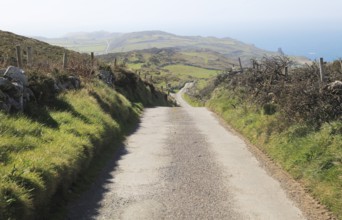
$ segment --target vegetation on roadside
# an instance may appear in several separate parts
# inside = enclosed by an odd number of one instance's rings
[[[218,76],[204,89],[192,94],[192,98],[206,100],[206,106],[216,112],[238,131],[241,133],[278,163],[296,179],[305,185],[309,192],[330,209],[338,218],[342,219],[342,100],[342,88],[338,80],[342,79],[342,72],[340,63],[336,62],[325,65],[327,83],[320,83],[319,78],[319,69],[315,63],[310,66],[290,69],[287,76],[282,69],[290,64],[288,58],[274,57],[263,60],[258,69],[251,69],[243,73],[230,72]]]
[[[204,107],[205,105],[205,103],[198,100],[194,98],[186,93],[185,92],[182,96],[183,99],[189,104],[194,107]]]
[[[68,196],[70,187],[81,177],[87,174],[90,165],[95,158],[101,158],[104,152],[114,152],[128,128],[138,124],[139,116],[144,106],[165,105],[169,103],[165,94],[156,89],[153,84],[142,80],[137,74],[120,67],[112,67],[96,61],[91,64],[89,55],[66,51],[71,55],[67,69],[61,69],[61,60],[63,48],[53,47],[41,42],[6,32],[0,32],[1,37],[5,40],[13,38],[8,44],[0,45],[0,55],[0,68],[5,68],[9,65],[16,63],[13,43],[32,46],[37,53],[42,55],[39,59],[35,59],[33,64],[27,65],[24,59],[25,71],[28,77],[28,87],[32,90],[34,97],[25,107],[25,112],[8,114],[0,111],[0,219],[45,219],[56,199],[60,200]],[[56,91],[56,79],[62,81],[69,76],[74,76],[81,79],[81,89]],[[103,78],[106,74],[115,81],[109,81]],[[105,71],[101,76],[101,72]]]
[[[80,173],[85,171],[93,157],[105,148],[112,147],[114,143],[120,141],[126,124],[136,123],[141,109],[138,105],[134,106],[123,96],[108,87],[101,82],[97,82],[92,85],[88,85],[83,90],[60,94],[54,102],[53,107],[34,108],[34,115],[14,115],[10,116],[0,113],[1,121],[1,138],[0,147],[1,165],[0,196],[1,200],[0,207],[1,219],[29,219],[38,213],[41,217],[47,210],[46,204],[56,193],[64,195]]]

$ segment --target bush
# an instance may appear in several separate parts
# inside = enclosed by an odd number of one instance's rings
[[[234,72],[230,72],[224,73],[218,76],[205,88],[198,92],[199,99],[208,99],[213,90],[219,86],[222,86],[232,91],[243,100],[247,99],[261,107],[265,114],[272,115],[277,111],[280,112],[284,120],[288,123],[306,123],[318,128],[324,123],[342,119],[342,89],[331,89],[328,84],[342,79],[342,73],[336,68],[336,64],[327,64],[326,69],[326,73],[328,80],[327,84],[319,82],[319,69],[317,64],[315,63],[301,67],[292,67],[286,76],[283,69],[292,65],[290,59],[285,57],[264,57],[258,64],[258,68],[246,70],[244,73]]]

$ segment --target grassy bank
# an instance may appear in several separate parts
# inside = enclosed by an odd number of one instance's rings
[[[324,204],[340,219],[342,219],[342,125],[342,121],[334,121],[329,123],[325,123],[318,129],[314,129],[310,126],[298,123],[290,125],[286,124],[279,112],[272,115],[265,114],[263,110],[247,101],[240,98],[232,92],[222,87],[216,89],[213,93],[211,98],[205,105],[218,114],[233,127],[266,153],[292,175],[295,179],[304,184],[311,194]]]
[[[58,96],[51,107],[43,107],[31,106],[29,114],[6,115],[0,112],[0,139],[0,219],[33,219],[43,215],[49,211],[49,201],[57,194],[65,194],[70,186],[80,174],[85,171],[95,155],[99,154],[107,148],[111,148],[121,140],[125,127],[138,122],[139,115],[142,110],[142,105],[129,102],[125,97],[101,82],[97,81],[88,84],[81,90],[64,93]]]
[[[205,103],[200,102],[202,101],[197,100],[194,98],[185,93],[182,96],[183,99],[192,106],[195,107],[204,107],[205,105]]]

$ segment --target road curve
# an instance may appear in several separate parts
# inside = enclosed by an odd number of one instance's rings
[[[221,126],[219,122],[210,111],[205,108],[192,108],[180,97],[183,90],[175,96],[181,107],[163,107],[146,109],[139,127],[135,133],[129,136],[119,158],[107,168],[107,172],[77,201],[69,207],[68,219],[264,219],[292,219],[305,219],[304,215],[288,197],[278,181],[272,178],[260,165],[258,161],[248,149],[244,141]]]

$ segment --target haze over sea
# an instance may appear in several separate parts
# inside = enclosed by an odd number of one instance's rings
[[[237,34],[237,38],[242,41],[253,44],[260,48],[273,51],[277,50],[278,48],[282,48],[283,52],[288,55],[299,55],[304,56],[312,60],[317,60],[321,57],[328,61],[331,61],[342,58],[342,31],[327,31],[323,33],[316,31],[310,31],[304,32],[293,31],[295,32],[278,33],[270,34],[254,33],[250,35]]]

